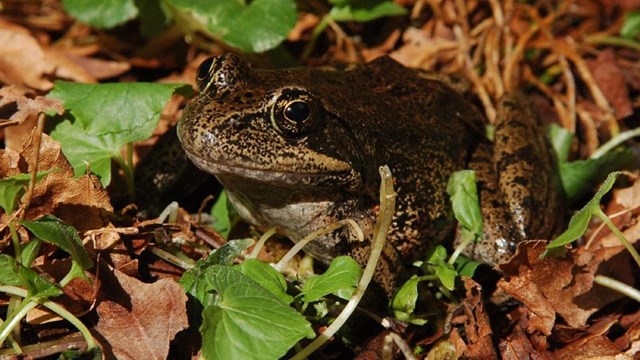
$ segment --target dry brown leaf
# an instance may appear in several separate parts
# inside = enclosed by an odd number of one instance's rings
[[[490,359],[497,358],[492,338],[493,334],[490,324],[488,316],[484,308],[482,297],[482,290],[481,286],[471,279],[466,277],[462,277],[466,291],[466,296],[462,303],[453,311],[453,316],[451,321],[452,325],[463,325],[464,330],[454,328],[451,334],[451,340],[456,348],[456,353],[466,358],[481,359]]]
[[[23,88],[12,85],[0,88],[0,110],[4,107],[10,108],[15,107],[15,109],[12,113],[0,114],[0,126],[12,125],[5,128],[6,147],[15,150],[21,150],[24,136],[30,133],[35,126],[38,114],[47,111],[52,110],[61,115],[64,111],[62,103],[58,100],[40,96],[33,97]]]
[[[76,228],[81,234],[87,230],[101,228],[109,223],[109,216],[113,211],[108,194],[94,175],[84,175],[76,180],[73,175],[73,169],[62,153],[60,144],[43,133],[39,154],[38,171],[53,170],[36,184],[30,205],[25,214],[25,219],[34,219],[45,214],[54,214],[70,225]],[[35,147],[31,138],[26,138],[24,144],[24,150],[20,153],[10,149],[6,149],[0,153],[3,160],[0,166],[0,178],[21,173],[28,173],[34,158]]]
[[[149,285],[113,269],[106,270],[106,266],[101,266],[102,292],[103,299],[98,303],[97,310],[99,319],[95,329],[103,338],[101,342],[105,345],[105,350],[111,353],[107,358],[116,358],[121,360],[156,359],[166,359],[169,351],[169,344],[176,334],[188,326],[186,307],[187,298],[180,285],[171,280],[163,279]]]
[[[567,256],[563,258],[551,258],[539,259],[547,243],[539,240],[521,243],[514,258],[508,263],[501,266],[504,276],[498,284],[505,292],[522,302],[530,311],[532,329],[526,329],[530,333],[537,330],[546,335],[550,335],[555,322],[555,314],[561,315],[568,325],[574,328],[580,328],[584,326],[591,315],[607,304],[619,299],[621,295],[603,287],[592,285],[595,274],[606,275],[627,283],[631,281],[630,263],[626,252],[612,258],[608,256],[606,249],[593,252],[582,249],[567,252]]]
[[[554,352],[554,357],[557,359],[567,360],[572,359],[602,359],[606,356],[614,356],[620,354],[621,350],[616,347],[614,343],[605,336],[597,335],[591,335],[571,343],[559,350]]]
[[[53,84],[42,76],[53,71],[53,67],[51,63],[47,62],[44,52],[37,40],[30,35],[28,31],[15,25],[4,22],[0,22],[0,59],[0,82],[7,84],[14,84],[23,85],[40,90],[47,90],[51,88]]]
[[[596,59],[586,61],[595,81],[602,91],[605,97],[614,110],[618,119],[625,118],[633,113],[633,109],[629,95],[628,89],[624,75],[617,61],[613,49],[609,48],[599,53]]]

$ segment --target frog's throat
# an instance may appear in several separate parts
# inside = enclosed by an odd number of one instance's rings
[[[191,160],[197,167],[206,172],[218,176],[222,176],[268,183],[275,185],[286,186],[298,186],[321,187],[331,188],[335,187],[353,190],[358,189],[362,184],[362,178],[360,174],[354,170],[349,170],[325,172],[299,172],[292,168],[286,171],[253,168],[239,165],[231,165],[208,160],[191,153],[187,151],[187,154]]]

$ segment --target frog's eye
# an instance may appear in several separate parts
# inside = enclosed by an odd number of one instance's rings
[[[274,127],[285,135],[292,136],[298,136],[302,135],[311,129],[315,125],[317,115],[314,114],[315,104],[311,95],[301,90],[284,91],[280,97],[274,102],[271,112],[271,120]]]
[[[311,114],[311,110],[309,106],[306,102],[300,100],[296,100],[291,102],[285,107],[284,114],[287,120],[297,123],[301,123],[305,121],[309,118]]]
[[[197,70],[196,75],[196,84],[200,92],[204,92],[210,82],[212,78],[212,74],[211,72],[214,61],[214,57],[209,57],[200,64]]]

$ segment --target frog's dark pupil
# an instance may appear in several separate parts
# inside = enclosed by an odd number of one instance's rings
[[[197,78],[200,79],[207,79],[210,75],[209,76],[209,71],[214,60],[214,58],[213,57],[209,57],[200,64],[197,71]]]
[[[286,118],[292,121],[298,122],[302,122],[308,119],[311,113],[309,106],[306,102],[300,101],[294,101],[287,105],[285,109],[284,114]]]

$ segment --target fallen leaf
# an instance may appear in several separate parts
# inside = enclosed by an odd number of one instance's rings
[[[73,170],[61,151],[60,144],[52,139],[47,135],[43,133],[39,154],[38,171],[53,170],[36,184],[30,204],[26,211],[25,220],[34,219],[43,215],[50,214],[56,215],[66,223],[76,228],[81,234],[87,230],[101,228],[109,223],[109,216],[113,211],[108,194],[94,175],[84,175],[77,179],[73,178]],[[26,138],[24,144],[24,150],[20,153],[10,149],[6,149],[0,152],[3,161],[0,165],[0,177],[12,176],[21,173],[28,173],[34,158],[35,148],[32,138]]]
[[[538,259],[545,249],[546,241],[528,241],[519,245],[516,255],[507,263],[500,266],[505,276],[499,281],[498,286],[507,293],[523,303],[530,311],[531,328],[526,330],[530,333],[537,331],[549,336],[555,324],[557,313],[573,328],[580,328],[584,326],[591,315],[606,305],[623,296],[603,287],[593,285],[593,279],[596,274],[605,275],[627,283],[631,282],[632,274],[629,267],[629,259],[625,252],[613,257],[607,257],[608,253],[605,249],[594,252],[581,249],[568,251],[566,257]]]
[[[466,277],[462,277],[466,291],[466,297],[459,306],[453,310],[453,316],[451,322],[453,326],[458,326],[463,325],[463,330],[457,327],[454,328],[451,334],[451,341],[455,345],[457,354],[465,358],[489,359],[497,357],[493,343],[493,332],[491,328],[489,318],[484,308],[482,297],[482,290],[481,286],[471,279]]]
[[[52,73],[54,67],[46,61],[44,52],[37,40],[30,35],[28,31],[13,24],[9,25],[4,22],[0,24],[0,59],[0,82],[7,84],[14,84],[23,85],[40,90],[47,90],[51,88],[53,84],[48,80],[44,78],[44,74]]]
[[[62,114],[64,110],[62,103],[58,100],[49,98],[42,96],[34,96],[25,89],[14,85],[10,85],[0,89],[0,109],[5,108],[14,111],[0,112],[0,125],[5,126],[6,147],[15,150],[20,150],[22,147],[23,138],[32,131],[35,126],[37,117],[40,113],[53,110],[58,114]]]
[[[587,64],[593,75],[595,81],[602,91],[605,97],[614,110],[617,118],[622,119],[632,114],[633,110],[625,77],[620,67],[617,62],[613,49],[608,48],[599,53],[597,58],[593,60],[586,60]]]
[[[181,287],[173,280],[163,279],[151,284],[144,283],[117,270],[101,265],[102,297],[97,306],[97,312],[99,319],[95,329],[101,336],[105,351],[108,351],[107,358],[116,358],[121,360],[156,359],[166,359],[168,354],[170,341],[182,330],[188,327],[186,308],[187,298]]]

